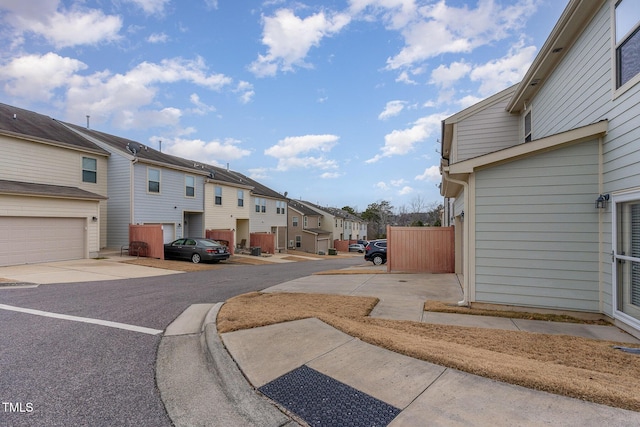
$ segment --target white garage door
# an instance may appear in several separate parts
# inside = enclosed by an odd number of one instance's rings
[[[0,217],[0,266],[14,265],[85,258],[85,244],[84,229],[86,220],[82,218]]]

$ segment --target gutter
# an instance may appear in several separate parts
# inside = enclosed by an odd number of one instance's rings
[[[468,266],[469,260],[469,229],[468,220],[463,222],[463,264],[462,268],[463,274],[463,299],[457,302],[457,306],[469,306],[469,270]],[[469,204],[469,186],[468,182],[451,178],[449,174],[449,167],[443,169],[443,174],[445,175],[445,179],[452,182],[463,186],[464,190],[464,205],[468,210]]]

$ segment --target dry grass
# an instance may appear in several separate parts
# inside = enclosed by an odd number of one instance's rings
[[[425,302],[424,307],[424,311],[461,314],[500,317],[534,320],[540,320],[558,322],[605,325],[609,326],[612,324],[602,319],[582,319],[567,315],[559,314],[542,313],[502,310],[498,310],[476,309],[467,307],[448,304],[441,301],[436,301],[430,300]]]
[[[218,317],[218,328],[221,333],[299,319],[315,317],[350,335],[375,345],[433,363],[505,382],[621,408],[640,411],[640,357],[614,349],[614,343],[569,336],[427,324],[423,323],[369,318],[368,314],[378,301],[374,298],[332,295],[272,293],[250,293],[230,299],[223,306]]]

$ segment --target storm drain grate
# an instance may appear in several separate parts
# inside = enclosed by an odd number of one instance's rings
[[[390,405],[306,366],[302,366],[282,376],[259,388],[261,392],[273,400],[301,418],[312,426],[364,426],[368,427],[388,425],[401,411]]]

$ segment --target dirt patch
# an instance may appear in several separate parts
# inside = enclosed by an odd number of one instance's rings
[[[218,328],[221,333],[293,320],[315,317],[354,337],[378,346],[429,362],[517,385],[640,412],[640,356],[613,349],[614,343],[569,336],[452,326],[369,318],[368,314],[378,301],[374,298],[332,295],[272,293],[250,293],[230,299],[223,305],[218,317]]]

